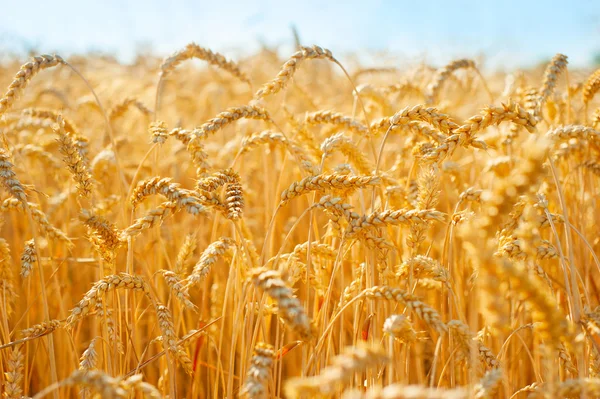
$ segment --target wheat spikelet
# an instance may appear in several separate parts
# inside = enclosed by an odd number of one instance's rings
[[[188,234],[185,238],[184,242],[180,248],[177,257],[174,272],[179,275],[185,273],[192,259],[191,259],[196,248],[196,234]]]
[[[565,126],[560,126],[548,131],[546,134],[546,136],[553,140],[560,141],[566,141],[570,139],[591,140],[597,140],[600,136],[600,132],[590,127],[581,125],[567,125]]]
[[[250,85],[250,80],[240,69],[238,65],[231,61],[227,60],[224,56],[219,53],[214,52],[209,49],[204,48],[195,43],[189,43],[185,48],[172,54],[164,60],[160,67],[161,71],[161,79],[165,77],[174,71],[178,65],[187,60],[194,58],[205,61],[210,64],[226,71],[240,80]]]
[[[391,210],[377,211],[367,215],[364,215],[357,219],[353,219],[349,228],[348,234],[351,236],[364,233],[371,229],[388,225],[409,225],[413,223],[422,224],[432,221],[438,221],[443,222],[445,217],[443,213],[433,209],[417,210],[412,210],[403,209],[399,210]]]
[[[436,71],[435,75],[432,79],[432,81],[427,88],[426,101],[428,104],[435,103],[443,84],[453,72],[459,69],[476,69],[474,61],[469,59],[459,59],[452,62]]]
[[[489,348],[488,348],[478,339],[474,337],[466,324],[459,320],[452,320],[447,323],[447,325],[452,336],[456,338],[461,352],[461,359],[470,360],[471,349],[472,350],[476,351],[481,362],[488,368],[494,369],[499,367],[499,363],[496,357]]]
[[[341,132],[324,140],[321,146],[321,151],[323,152],[322,159],[322,163],[335,151],[337,150],[347,157],[352,164],[354,164],[358,172],[365,175],[371,174],[375,169],[375,167],[358,148],[355,143]]]
[[[282,67],[280,71],[272,81],[266,83],[258,90],[254,96],[254,100],[260,100],[269,95],[275,94],[283,89],[292,78],[302,61],[309,59],[326,59],[336,63],[337,61],[332,55],[330,51],[317,46],[313,46],[311,47],[301,47],[300,50],[293,54],[290,58]]]
[[[32,79],[36,75],[42,70],[53,67],[59,64],[66,64],[64,60],[59,56],[55,55],[42,55],[40,56],[33,57],[31,61],[23,65],[14,77],[3,97],[0,100],[0,117],[8,111],[9,111]]]
[[[80,220],[87,226],[95,232],[96,232],[101,239],[101,243],[104,249],[108,251],[113,251],[122,245],[123,243],[120,237],[120,233],[116,226],[103,217],[92,214],[88,209],[82,209],[79,216]]]
[[[91,308],[95,307],[97,303],[102,302],[106,293],[119,288],[144,292],[147,296],[149,293],[149,285],[140,277],[125,273],[121,273],[117,275],[109,275],[94,283],[93,287],[85,294],[83,298],[71,311],[66,323],[68,327],[73,327],[75,323],[89,313]]]
[[[261,342],[256,344],[250,366],[247,372],[246,380],[243,388],[241,394],[250,399],[264,399],[268,398],[268,383],[275,356],[275,351],[272,345]]]
[[[307,377],[293,378],[288,380],[284,388],[286,393],[286,397],[291,398],[314,397],[321,396],[328,397],[332,396],[344,386],[350,383],[353,379],[355,373],[362,372],[372,367],[387,363],[389,359],[383,350],[377,346],[372,346],[363,345],[359,346],[346,348],[343,353],[333,358],[331,365],[321,370],[319,375],[312,377]]]
[[[6,312],[6,316],[10,316],[13,312],[13,308],[16,296],[13,271],[12,270],[12,261],[10,253],[10,248],[8,242],[4,239],[0,237],[0,297],[3,297],[4,302],[0,308],[1,309]]]
[[[502,369],[495,369],[488,371],[474,388],[475,392],[474,398],[481,399],[495,398],[498,391],[499,390],[502,377]]]
[[[281,274],[277,271],[273,270],[269,270],[261,267],[253,269],[251,278],[254,285],[263,291],[276,302],[279,310],[279,315],[284,319],[291,329],[297,333],[304,340],[310,340],[315,335],[309,318],[297,297],[294,296],[292,291],[281,278]]]
[[[413,277],[419,279],[424,278],[428,278],[448,284],[449,282],[449,274],[448,270],[442,267],[438,262],[431,258],[421,255],[417,255],[409,259],[400,265],[397,272],[397,276],[400,278],[407,279],[412,270]]]

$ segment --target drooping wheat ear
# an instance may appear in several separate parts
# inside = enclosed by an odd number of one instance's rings
[[[546,136],[555,141],[568,141],[569,139],[590,140],[596,140],[600,139],[600,132],[590,127],[581,125],[567,125],[563,126],[560,126],[550,130],[546,134]]]
[[[567,59],[568,57],[562,54],[557,53],[552,59],[546,69],[544,74],[544,78],[542,86],[539,91],[540,95],[539,102],[539,106],[542,106],[550,96],[554,93],[558,79],[562,73],[566,70],[568,62]]]
[[[402,279],[407,279],[412,269],[413,277],[417,279],[426,278],[441,282],[448,285],[450,277],[448,270],[435,260],[429,257],[421,255],[417,255],[404,262],[398,267],[397,276]]]
[[[460,59],[451,62],[445,66],[437,70],[435,74],[432,79],[432,82],[428,85],[426,93],[426,102],[429,104],[436,102],[438,96],[441,90],[443,84],[454,71],[461,69],[476,69],[475,62],[469,59]]]
[[[39,56],[33,57],[31,61],[23,65],[14,77],[3,97],[0,100],[0,116],[1,116],[11,109],[18,98],[20,96],[31,80],[39,71],[53,67],[59,64],[65,64],[65,62],[60,56],[54,55],[43,55]]]
[[[195,284],[202,280],[207,275],[214,264],[225,255],[228,250],[236,245],[233,239],[226,237],[222,237],[212,243],[205,249],[200,258],[194,267],[192,273],[186,278],[191,284]]]
[[[360,373],[365,371],[370,368],[385,364],[390,360],[382,348],[378,346],[371,346],[364,344],[346,348],[343,353],[337,356],[332,359],[332,364],[322,369],[319,375],[311,377],[298,377],[289,379],[286,383],[284,388],[287,398],[294,399],[308,397],[330,397],[354,380],[355,373]]]
[[[241,393],[249,399],[268,399],[268,383],[275,356],[275,351],[272,345],[260,342],[255,347],[251,363],[248,369],[245,383]]]
[[[241,145],[240,154],[244,154],[260,145],[277,143],[283,145],[290,154],[300,166],[310,174],[314,174],[318,173],[316,165],[313,165],[314,161],[309,153],[302,147],[293,141],[288,139],[281,133],[271,131],[267,130],[244,138]]]
[[[16,298],[15,283],[12,268],[12,261],[10,253],[10,248],[8,243],[4,238],[0,238],[0,297],[5,298],[5,302],[0,307],[1,311],[6,311],[6,315],[10,316],[14,310],[13,306]]]
[[[187,234],[183,243],[178,253],[174,270],[175,273],[179,275],[184,274],[191,263],[194,252],[196,248],[197,243],[197,239],[196,234],[192,233],[193,234]]]
[[[185,208],[187,212],[193,215],[204,214],[206,211],[199,198],[195,196],[193,191],[180,188],[180,184],[173,183],[171,178],[165,178],[156,177],[140,182],[134,190],[131,196],[130,201],[134,208],[148,196],[158,194],[162,195],[168,199],[171,203],[175,203],[180,208]]]
[[[135,220],[133,224],[122,231],[121,236],[121,240],[127,240],[127,237],[134,237],[140,234],[145,230],[149,229],[155,226],[160,226],[166,218],[177,212],[181,208],[174,202],[164,202],[156,208],[151,210],[144,216]]]
[[[455,339],[460,351],[459,354],[459,361],[465,360],[465,361],[469,362],[471,358],[471,350],[474,350],[478,355],[481,362],[488,368],[494,369],[499,367],[499,363],[496,356],[479,339],[474,337],[469,328],[465,323],[459,320],[452,320],[447,323],[451,336]]]
[[[384,333],[388,334],[395,339],[405,343],[411,343],[417,340],[416,333],[410,321],[406,316],[394,314],[390,316],[386,319],[384,323],[383,328]]]
[[[252,269],[252,281],[254,285],[263,291],[276,302],[279,310],[279,315],[288,325],[293,330],[304,340],[311,340],[314,336],[314,332],[309,318],[301,304],[299,299],[293,295],[293,290],[282,280],[280,272],[273,270],[269,270],[263,267]]]
[[[196,174],[198,178],[205,178],[209,170],[211,170],[211,166],[208,160],[209,157],[205,150],[204,144],[190,132],[187,132],[184,139],[182,132],[176,129],[170,132],[170,134],[178,138],[186,147],[191,156],[193,164],[196,168]]]
[[[20,333],[23,338],[28,338],[35,337],[48,334],[54,331],[62,326],[63,322],[59,320],[51,320],[49,321],[45,321],[39,324],[33,326],[29,328],[21,330]]]
[[[169,132],[166,123],[162,121],[155,121],[150,123],[148,130],[151,135],[153,143],[158,144],[164,144],[168,138]]]
[[[292,78],[302,61],[310,59],[326,59],[336,63],[338,63],[329,50],[316,46],[310,47],[301,47],[300,50],[293,54],[288,61],[286,61],[277,75],[273,80],[264,84],[261,89],[258,90],[254,96],[254,100],[260,100],[269,95],[275,94],[283,89]]]
[[[138,109],[143,115],[148,116],[152,115],[152,111],[145,106],[142,102],[134,98],[125,98],[124,100],[113,107],[109,112],[109,120],[112,122],[120,118],[128,111],[130,107],[134,107]]]
[[[22,115],[27,116],[33,118],[45,119],[55,121],[60,117],[61,117],[64,123],[64,128],[68,135],[78,136],[77,130],[73,122],[56,111],[51,109],[37,108],[27,108],[22,111]]]
[[[206,122],[199,127],[195,128],[191,133],[192,137],[191,141],[200,140],[204,140],[208,138],[210,134],[214,134],[226,126],[240,119],[247,119],[262,120],[266,122],[273,122],[268,112],[263,108],[252,105],[246,105],[242,106],[229,108],[225,111],[220,113],[215,117]]]
[[[91,309],[94,309],[96,304],[103,301],[105,294],[110,291],[117,289],[125,289],[142,292],[149,296],[149,287],[143,278],[133,275],[125,273],[121,273],[116,275],[109,275],[94,283],[93,287],[86,293],[81,301],[72,309],[70,314],[67,319],[67,327],[72,328],[76,322],[89,313]]]
[[[496,398],[499,389],[502,381],[502,369],[498,368],[487,371],[478,383],[474,386],[475,393],[474,397],[477,399],[489,399]]]
[[[28,277],[33,269],[34,265],[37,261],[37,259],[34,240],[32,239],[27,241],[26,241],[21,259],[21,276],[24,278]]]
[[[63,118],[59,114],[53,129],[58,137],[59,149],[63,156],[63,160],[74,179],[77,184],[78,194],[82,197],[90,197],[92,188],[92,179],[88,168],[74,142],[73,138],[67,134]]]
[[[13,170],[13,165],[10,161],[11,157],[9,152],[4,148],[0,148],[0,177],[5,188],[13,197],[25,204],[27,200],[24,186],[21,183]]]
[[[427,162],[441,162],[453,154],[457,147],[462,146],[470,146],[483,149],[487,148],[484,142],[475,139],[474,135],[490,126],[509,121],[517,125],[522,126],[530,132],[534,132],[537,121],[532,113],[525,111],[516,103],[510,102],[499,107],[495,106],[486,107],[477,115],[470,118],[461,126],[453,131],[451,135],[446,138],[445,142],[430,152],[426,157],[422,158]]]
[[[410,294],[398,288],[394,288],[385,286],[373,286],[375,287],[368,288],[361,292],[357,297],[366,298],[373,300],[385,300],[399,302],[414,312],[433,329],[441,335],[448,331],[448,328],[441,318],[440,314],[433,308],[423,302],[417,297]]]
[[[4,374],[4,397],[7,399],[19,399],[23,398],[23,382],[24,356],[21,350],[21,345],[13,347],[7,358],[6,366],[6,370]]]
[[[251,84],[249,79],[246,74],[242,72],[237,64],[228,60],[221,54],[202,47],[195,43],[189,43],[185,48],[174,53],[165,59],[161,65],[161,80],[175,70],[178,65],[185,61],[193,58],[202,60],[212,65],[228,72],[243,82],[249,85]]]
[[[293,198],[315,191],[321,191],[342,190],[345,192],[353,191],[371,186],[376,186],[380,184],[381,180],[379,176],[353,176],[333,174],[330,175],[322,174],[320,175],[307,177],[297,182],[292,183],[287,189],[282,192],[280,206],[287,204]]]
[[[162,269],[158,271],[163,277],[165,281],[169,287],[173,295],[188,309],[194,310],[198,307],[191,302],[188,290],[184,283],[185,282],[179,274],[172,271]]]
[[[367,175],[371,174],[375,169],[374,164],[368,160],[364,154],[349,137],[346,137],[342,131],[325,139],[321,145],[321,151],[323,152],[322,159],[322,163],[336,151],[339,151],[348,158],[351,163],[355,166],[357,171],[362,174]]]
[[[391,117],[385,117],[371,123],[370,130],[372,134],[376,134],[384,132],[389,129],[392,130],[416,121],[421,121],[429,124],[439,131],[448,134],[459,127],[448,115],[441,113],[435,108],[422,105],[416,105],[411,107],[407,107],[399,111]]]
[[[95,215],[86,209],[82,209],[78,218],[83,222],[83,224],[90,228],[99,235],[106,250],[112,251],[123,245],[123,241],[120,238],[120,232],[116,226],[105,218],[101,216]]]
[[[369,134],[369,127],[359,122],[353,118],[342,114],[327,110],[319,111],[307,114],[304,121],[307,126],[322,124],[329,124],[334,125],[338,128],[350,131],[362,136],[365,136]]]
[[[400,209],[402,210],[391,210],[377,211],[367,215],[364,215],[357,219],[352,220],[347,235],[352,236],[365,233],[374,228],[390,225],[400,225],[421,224],[428,223],[432,221],[438,221],[443,222],[445,219],[445,214],[434,209],[414,210]]]
[[[178,345],[178,339],[175,333],[171,312],[168,308],[162,305],[156,305],[156,312],[160,329],[163,337],[163,345],[165,349],[170,351],[185,371],[186,373],[191,374],[192,372],[192,361],[189,357],[184,348]]]
[[[582,96],[583,100],[583,103],[587,105],[590,101],[591,102],[597,92],[600,88],[600,68],[593,73],[589,77],[586,82],[583,88]]]
[[[341,230],[341,221],[345,219],[347,223],[351,223],[351,221],[360,217],[356,212],[352,211],[352,205],[343,202],[343,199],[338,197],[334,197],[330,195],[322,196],[319,201],[313,205],[313,208],[324,210],[328,215],[335,229]]]
[[[33,220],[38,223],[40,231],[48,235],[49,238],[61,240],[70,244],[71,242],[66,233],[55,227],[48,221],[47,217],[39,208],[37,204],[29,203],[28,204]],[[1,203],[0,211],[6,212],[12,209],[15,209],[21,212],[25,212],[27,211],[23,203],[15,198],[8,198]]]

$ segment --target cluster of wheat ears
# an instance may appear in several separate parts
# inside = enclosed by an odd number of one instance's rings
[[[327,48],[302,46],[285,62],[267,48],[237,63],[193,43],[162,61],[144,55],[128,66],[107,57],[36,56],[24,65],[9,62],[0,67],[0,83],[8,88],[0,98],[0,204],[0,372],[4,397],[290,398],[541,398],[600,397],[600,249],[598,195],[600,179],[600,102],[593,99],[600,88],[600,72],[567,70],[567,57],[558,53],[546,67],[484,77],[473,60],[461,59],[437,69],[422,63],[400,69],[345,67]]]

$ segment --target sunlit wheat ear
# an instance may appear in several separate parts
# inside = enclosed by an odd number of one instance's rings
[[[404,305],[409,309],[413,311],[426,323],[434,330],[440,334],[445,334],[448,330],[448,328],[441,318],[440,314],[433,308],[423,302],[418,298],[400,289],[384,286],[376,286],[367,289],[358,294],[357,297],[370,299],[373,300],[381,300],[394,301]]]
[[[595,95],[600,88],[600,69],[598,69],[588,77],[583,88],[582,94],[583,104],[587,104],[592,101]]]
[[[178,344],[178,339],[175,333],[171,312],[164,305],[157,305],[156,312],[160,329],[162,333],[163,340],[163,344],[167,350],[169,350],[182,367],[188,374],[192,374],[192,361],[187,354],[184,348],[180,347]]]
[[[501,385],[502,379],[502,369],[494,369],[489,371],[488,371],[474,388],[475,392],[475,397],[483,399],[490,399],[495,398]]]
[[[28,277],[33,269],[34,265],[38,260],[36,255],[35,244],[33,239],[26,241],[24,248],[23,253],[21,257],[21,276],[24,278]]]
[[[372,174],[375,170],[375,166],[364,154],[351,139],[345,136],[343,132],[340,132],[324,140],[321,145],[321,149],[323,153],[322,158],[322,163],[336,151],[339,151],[348,158],[348,159],[356,168],[359,173],[366,175]]]
[[[454,61],[443,67],[437,70],[433,79],[431,83],[427,86],[426,102],[429,104],[435,103],[441,90],[443,84],[454,71],[461,69],[476,69],[475,62],[469,59],[460,59]]]
[[[60,115],[59,115],[53,128],[54,131],[58,137],[57,139],[60,151],[63,155],[63,160],[77,185],[78,192],[81,197],[90,198],[93,186],[90,172],[88,167],[84,161],[72,137],[67,134],[64,121]]]
[[[59,320],[51,320],[49,321],[43,322],[39,324],[34,325],[26,329],[20,331],[20,335],[21,334],[23,338],[29,338],[44,335],[50,333],[63,326],[63,322]]]
[[[31,61],[23,65],[14,77],[3,97],[0,100],[0,116],[9,111],[32,79],[36,75],[42,70],[50,68],[61,64],[65,64],[65,62],[60,56],[54,55],[43,55],[39,56],[33,57]]]
[[[164,202],[156,208],[151,210],[144,216],[134,221],[134,223],[122,231],[121,236],[121,240],[127,240],[127,237],[134,237],[153,227],[162,225],[165,219],[166,219],[175,213],[180,209],[176,202]]]
[[[27,199],[24,186],[21,183],[13,170],[14,165],[11,162],[10,152],[4,148],[0,148],[0,178],[2,181],[4,187],[13,197],[26,204]]]
[[[554,92],[559,78],[562,73],[566,70],[568,62],[567,59],[568,57],[562,54],[556,54],[552,59],[546,69],[544,74],[544,78],[542,86],[540,90],[539,89],[540,95],[539,103],[540,101],[540,106],[546,102]]]
[[[277,303],[279,310],[279,315],[287,324],[290,329],[294,331],[304,340],[311,340],[314,336],[314,331],[309,318],[305,310],[297,297],[293,295],[293,291],[281,278],[281,274],[277,271],[264,268],[256,268],[252,270],[252,281],[256,287],[260,289],[270,297]]]
[[[228,72],[242,81],[250,85],[250,81],[246,74],[242,72],[237,64],[228,60],[222,55],[202,47],[195,43],[189,43],[185,48],[172,54],[164,60],[160,67],[161,71],[161,79],[172,73],[176,69],[178,65],[185,61],[193,58],[203,60],[210,64]]]
[[[223,257],[230,248],[235,246],[235,242],[232,238],[223,237],[212,243],[205,249],[200,258],[194,267],[192,273],[186,278],[191,284],[195,284],[202,280],[209,272],[212,267],[219,259]]]
[[[371,368],[386,364],[389,360],[383,349],[377,346],[360,345],[346,348],[343,353],[333,358],[331,365],[324,368],[317,376],[309,377],[298,377],[289,379],[285,385],[285,389],[286,397],[290,398],[331,397],[343,387],[353,381],[355,373],[359,373]]]
[[[280,205],[283,206],[293,198],[316,191],[326,192],[333,190],[341,190],[345,192],[349,192],[364,188],[371,186],[377,186],[380,182],[379,176],[352,176],[331,174],[331,175],[321,174],[323,175],[312,176],[305,178],[298,182],[295,182],[282,192]]]
[[[275,354],[274,346],[261,342],[260,342],[255,346],[253,356],[250,362],[245,383],[241,393],[246,397],[250,399],[264,399],[268,398],[268,385],[269,379],[273,365]]]
[[[24,374],[23,374],[25,363],[25,358],[21,350],[21,344],[10,349],[10,354],[7,356],[6,369],[4,373],[4,397],[7,399],[21,399],[23,396],[23,382]]]
[[[244,105],[246,106],[232,107],[227,109],[195,129],[191,132],[192,142],[196,140],[204,140],[225,127],[241,119],[245,119],[262,120],[266,122],[273,122],[268,112],[263,108],[253,105]]]
[[[133,107],[139,110],[139,112],[146,116],[150,116],[153,112],[149,109],[141,102],[135,98],[126,98],[121,102],[116,104],[109,112],[109,121],[113,122],[123,117],[126,112],[132,107]]]
[[[191,302],[187,287],[184,285],[185,281],[180,275],[172,271],[162,269],[158,271],[163,277],[165,281],[169,287],[173,295],[181,304],[187,308],[195,311],[197,307]]]
[[[406,316],[402,315],[390,315],[385,321],[383,327],[383,332],[398,340],[407,343],[411,343],[417,340],[416,333],[410,321]]]
[[[168,199],[170,203],[174,203],[177,207],[185,209],[189,213],[193,215],[203,214],[207,212],[193,191],[181,188],[179,184],[173,183],[171,178],[165,178],[155,177],[138,183],[131,196],[130,202],[134,208],[149,196],[154,195],[161,195]]]
[[[325,110],[327,111],[319,111],[307,114],[304,121],[309,126],[323,124],[329,124],[334,126],[337,128],[346,130],[363,136],[369,134],[369,130],[368,126],[364,125],[353,118],[331,111]]]
[[[456,149],[460,146],[470,146],[482,149],[487,149],[485,143],[475,138],[475,134],[480,132],[490,126],[499,124],[503,122],[510,122],[523,127],[533,134],[537,121],[532,113],[525,111],[517,104],[510,102],[499,107],[495,106],[486,107],[477,115],[470,118],[460,127],[453,130],[451,135],[447,137],[444,143],[432,150],[427,156],[423,158],[425,162],[441,162],[453,154]]]
[[[309,59],[326,59],[333,62],[337,62],[329,50],[316,46],[311,47],[303,47],[291,56],[289,60],[283,65],[280,71],[273,80],[263,85],[263,87],[257,91],[253,98],[256,100],[260,100],[269,95],[275,94],[285,88],[285,87],[292,78],[302,61]]]
[[[166,123],[162,121],[155,121],[150,123],[148,130],[151,136],[152,142],[156,144],[164,144],[168,138],[169,132]]]
[[[370,127],[370,131],[374,134],[382,133],[389,129],[393,129],[418,121],[426,122],[436,129],[443,133],[449,134],[459,127],[450,116],[440,112],[435,108],[422,105],[417,105],[410,107],[406,107],[399,111],[391,117],[385,117],[371,123]]]
[[[117,275],[109,275],[94,283],[93,287],[85,294],[83,298],[71,311],[67,321],[67,326],[71,328],[76,322],[84,317],[94,308],[97,303],[102,302],[106,293],[118,289],[124,289],[141,292],[149,296],[149,285],[140,277],[125,273],[121,273]]]

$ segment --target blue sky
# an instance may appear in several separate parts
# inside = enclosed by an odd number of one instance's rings
[[[391,52],[403,59],[412,60],[424,57],[438,65],[456,57],[475,57],[484,53],[488,65],[509,67],[532,64],[548,58],[557,52],[566,53],[572,65],[589,65],[595,52],[600,53],[600,0],[492,1],[390,1],[382,0],[333,2],[309,0],[288,2],[283,0],[229,1],[108,0],[98,1],[73,0],[29,1],[25,10],[22,2],[2,0],[0,19],[0,52],[19,51],[35,46],[40,52],[54,52],[64,55],[91,50],[112,52],[127,60],[142,43],[164,56],[192,41],[233,56],[254,51],[261,41],[272,45],[282,45],[281,51],[286,54],[292,50],[290,24],[296,24],[304,44],[318,44],[340,54],[350,51],[370,49],[374,52]],[[376,58],[371,57],[365,62],[376,64]]]

